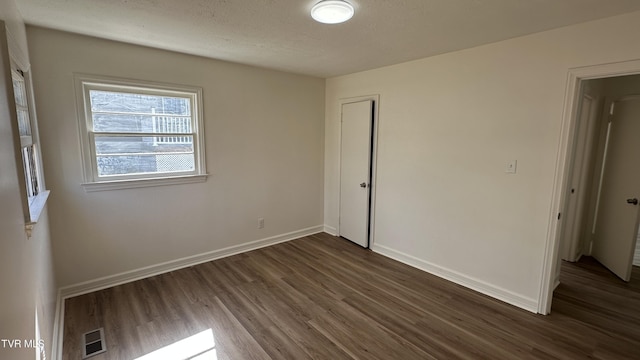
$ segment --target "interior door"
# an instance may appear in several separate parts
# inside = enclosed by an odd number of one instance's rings
[[[339,232],[341,236],[363,247],[369,247],[369,219],[371,172],[372,136],[373,100],[367,100],[351,103],[342,104],[341,135],[340,189],[340,219]]]
[[[640,97],[632,97],[615,102],[613,114],[611,118],[601,191],[592,255],[601,263],[625,281],[630,280],[636,238],[638,231],[638,224],[640,189]]]
[[[588,164],[591,160],[589,154],[591,139],[593,135],[592,127],[594,107],[593,100],[589,95],[584,95],[582,99],[582,105],[578,120],[578,127],[576,136],[577,142],[574,150],[575,152],[572,170],[568,204],[566,213],[567,215],[565,222],[565,233],[563,237],[563,259],[574,262],[578,261],[581,235],[581,230],[583,223],[583,210],[587,187],[587,172]]]

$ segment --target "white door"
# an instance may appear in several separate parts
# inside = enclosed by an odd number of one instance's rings
[[[371,163],[371,139],[373,108],[373,100],[342,104],[341,135],[340,189],[340,219],[339,232],[341,236],[363,247],[369,247],[369,218]]]
[[[633,97],[616,102],[610,126],[600,198],[600,204],[597,215],[595,235],[592,254],[597,260],[625,281],[630,281],[633,257],[638,229],[638,219],[639,211],[638,200],[640,196],[640,97]]]
[[[591,122],[593,109],[596,108],[591,97],[585,95],[582,99],[582,104],[580,112],[576,137],[577,142],[574,151],[575,153],[573,162],[568,204],[566,214],[565,226],[563,238],[563,254],[562,259],[574,262],[578,260],[582,224],[584,211],[583,210],[587,187],[587,170],[590,159],[589,155],[590,145],[590,141],[593,136],[593,132],[588,131],[592,128]]]

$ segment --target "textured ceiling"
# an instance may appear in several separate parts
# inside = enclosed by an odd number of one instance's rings
[[[319,24],[311,19],[309,11],[318,0],[15,0],[26,23],[66,31],[241,63],[322,77],[336,76],[416,59],[609,16],[640,10],[640,0],[348,0],[356,7],[356,13],[350,22],[336,25]]]

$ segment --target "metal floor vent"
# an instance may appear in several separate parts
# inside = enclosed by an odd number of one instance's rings
[[[82,335],[82,358],[85,359],[101,353],[106,352],[106,345],[104,339],[104,328],[98,328],[100,329],[93,330]]]

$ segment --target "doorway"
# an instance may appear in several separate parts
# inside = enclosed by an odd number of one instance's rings
[[[603,228],[602,214],[598,215],[598,211],[602,206],[602,196],[611,196],[603,192],[603,177],[611,167],[611,162],[607,165],[608,157],[613,156],[604,152],[607,148],[611,149],[611,144],[607,144],[608,140],[614,141],[609,123],[612,112],[611,104],[631,95],[640,95],[640,64],[640,60],[622,63],[602,65],[570,70],[566,98],[562,137],[553,199],[554,207],[558,210],[557,217],[550,219],[551,224],[543,276],[543,283],[540,294],[539,313],[546,314],[550,312],[553,292],[559,281],[561,258],[571,261],[577,261],[582,256],[598,255],[598,246],[602,245],[602,238],[599,234]],[[633,206],[631,212],[632,224],[627,232],[635,235],[638,231],[638,206],[631,203],[625,205]],[[634,259],[635,247],[627,246],[626,261],[630,263]],[[595,126],[590,128],[588,120],[596,113]],[[635,236],[627,244],[635,243]],[[633,202],[635,196],[628,197]]]
[[[573,262],[578,261],[582,255],[592,256],[622,280],[629,281],[638,232],[639,208],[637,199],[640,195],[640,162],[637,155],[640,151],[640,142],[635,140],[640,132],[640,96],[634,94],[640,94],[640,75],[582,81],[581,92],[570,171],[565,210],[566,217],[561,236],[561,260]]]
[[[640,131],[640,95],[625,95],[621,97],[616,96],[612,102],[607,130],[607,139],[604,154],[597,212],[594,221],[594,233],[591,252],[592,256],[617,276],[626,282],[630,280],[633,260],[638,232],[640,185],[640,163],[638,155],[640,151],[640,142],[636,140]],[[627,79],[611,79],[615,82],[632,80],[634,86],[632,92],[640,94],[640,77],[635,76]]]
[[[380,98],[376,95],[341,100],[340,105],[341,112],[340,161],[340,194],[338,235],[365,248],[370,248],[373,238],[373,212],[375,200],[375,179],[377,119],[377,111]]]

